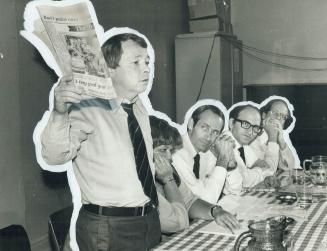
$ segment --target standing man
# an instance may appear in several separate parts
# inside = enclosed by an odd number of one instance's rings
[[[147,50],[147,44],[144,39],[134,34],[124,33],[112,37],[103,44],[102,49],[117,95],[118,108],[112,108],[107,100],[93,99],[85,99],[80,90],[75,87],[70,76],[62,77],[55,91],[54,107],[48,123],[42,135],[43,157],[50,165],[60,164],[72,160],[75,175],[81,190],[83,204],[76,225],[76,232],[77,242],[81,251],[108,250],[147,250],[159,243],[161,237],[160,230],[160,224],[157,210],[158,200],[153,178],[154,171],[152,141],[148,114],[137,95],[145,91],[150,78],[149,57]]]
[[[234,154],[237,165],[237,169],[232,172],[227,178],[224,192],[229,193],[239,193],[243,187],[252,187],[264,180],[268,176],[272,175],[273,171],[269,166],[266,161],[260,160],[253,150],[248,145],[260,134],[262,130],[260,113],[258,108],[250,104],[236,106],[230,110],[229,117],[229,124],[230,134],[235,141]],[[273,151],[271,157],[275,158],[278,153],[277,151]]]
[[[284,171],[293,169],[299,166],[300,163],[298,157],[294,148],[294,152],[292,152],[291,148],[285,141],[289,141],[288,134],[284,131],[289,128],[293,121],[292,115],[289,107],[283,99],[279,98],[275,98],[267,102],[260,110],[262,118],[263,126],[263,133],[253,141],[250,145],[260,159],[265,159],[275,172],[277,168]],[[278,155],[274,158],[266,158],[271,155],[272,148],[278,151]]]
[[[234,158],[231,153],[233,148],[233,144],[229,139],[224,137],[220,139],[222,147],[221,154],[216,153],[216,151],[211,152],[210,149],[222,131],[224,127],[225,116],[219,108],[213,105],[204,105],[197,108],[193,113],[187,124],[187,133],[182,136],[183,142],[183,148],[177,151],[173,156],[173,165],[181,178],[194,195],[205,201],[212,204],[216,204],[219,198],[224,185],[227,172],[227,169]]]

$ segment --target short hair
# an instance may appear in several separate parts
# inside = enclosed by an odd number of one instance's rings
[[[260,111],[256,106],[249,104],[244,104],[246,105],[242,105],[236,106],[230,110],[229,114],[229,118],[237,119],[241,111],[242,111],[248,108],[251,108],[257,111],[259,114],[260,116]],[[261,126],[262,122],[262,120],[260,123]]]
[[[288,116],[286,120],[285,121],[283,130],[289,127],[292,123],[293,122],[293,118],[292,118],[290,110],[287,104],[284,100],[280,99],[271,99],[267,104],[260,108],[261,117],[263,113],[267,113],[272,110],[271,109],[274,103],[279,102],[284,103],[287,108],[288,112]]]
[[[115,69],[119,64],[123,50],[121,44],[126,41],[128,40],[132,40],[133,41],[141,47],[143,48],[147,48],[147,44],[145,40],[137,35],[132,33],[123,33],[114,36],[108,39],[102,46],[102,52],[103,54],[108,67]]]
[[[153,144],[153,148],[155,148],[162,145],[171,145],[173,148],[173,152],[181,148],[182,148],[183,144],[182,139],[177,129],[168,124],[168,122],[162,119],[158,118],[154,116],[150,116],[151,136],[152,134]]]
[[[219,116],[223,121],[223,126],[225,123],[225,117],[222,111],[217,107],[213,105],[204,105],[199,107],[192,113],[191,118],[192,118],[194,123],[193,125],[194,127],[199,120],[200,118],[200,115],[204,112],[208,110]],[[224,125],[221,130],[222,131],[224,127]]]

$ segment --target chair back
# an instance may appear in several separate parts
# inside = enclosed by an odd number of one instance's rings
[[[67,235],[69,231],[70,225],[71,215],[72,217],[73,206],[69,206],[54,213],[49,216],[49,223],[48,221],[49,229],[49,237],[51,246],[53,250],[58,251],[62,251],[63,249],[65,240]]]
[[[27,234],[23,226],[19,225],[11,225],[7,227],[6,228],[0,229],[0,251],[31,251],[30,242]]]

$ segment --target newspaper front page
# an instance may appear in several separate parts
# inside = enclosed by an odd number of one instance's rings
[[[105,60],[103,55],[101,49],[89,11],[85,3],[79,3],[68,6],[36,6],[42,20],[37,20],[34,24],[35,28],[34,33],[48,46],[64,75],[72,74],[74,83],[76,87],[82,90],[85,95],[106,99],[114,99],[116,96]]]

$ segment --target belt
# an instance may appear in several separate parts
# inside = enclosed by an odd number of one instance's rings
[[[141,207],[106,207],[93,204],[83,204],[82,208],[89,212],[100,215],[109,216],[144,216],[148,214],[153,210],[151,209],[157,208],[150,202]]]

